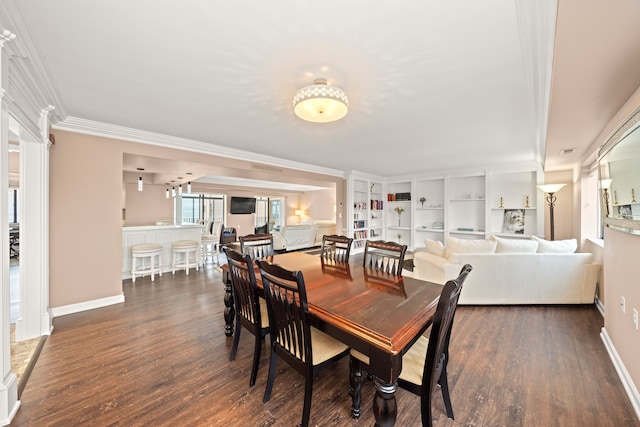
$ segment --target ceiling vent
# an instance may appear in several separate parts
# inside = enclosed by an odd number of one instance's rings
[[[560,154],[564,155],[573,154],[576,150],[576,148],[571,148],[567,149],[562,149],[560,152]]]

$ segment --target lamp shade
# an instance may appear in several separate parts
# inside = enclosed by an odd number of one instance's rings
[[[543,185],[538,185],[537,187],[541,190],[546,193],[555,193],[557,192],[567,184],[545,184]]]
[[[341,119],[347,114],[349,107],[349,101],[344,91],[337,87],[329,85],[325,79],[316,79],[313,85],[305,87],[297,91],[293,101],[293,108],[296,115],[300,118],[307,121],[321,123],[331,122]]]
[[[602,190],[603,189],[609,189],[611,185],[612,179],[602,179],[600,182]]]
[[[304,211],[300,209],[296,209],[294,213],[296,214],[294,215],[300,216],[304,214]]]

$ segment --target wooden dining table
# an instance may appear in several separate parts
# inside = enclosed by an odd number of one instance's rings
[[[277,254],[266,259],[287,269],[302,271],[306,286],[309,310],[315,327],[370,357],[369,373],[375,376],[374,382],[376,389],[373,405],[376,426],[394,426],[397,413],[395,395],[398,377],[402,368],[402,356],[428,327],[432,321],[443,285],[412,278],[394,275],[367,268],[357,264],[329,263],[319,256],[296,252]],[[228,294],[225,298],[225,334],[232,335],[234,316],[228,267],[223,266],[223,276]]]

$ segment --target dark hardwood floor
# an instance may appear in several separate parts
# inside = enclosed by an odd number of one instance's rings
[[[223,292],[220,273],[212,265],[197,272],[166,274],[152,282],[147,278],[124,282],[125,303],[54,319],[55,330],[47,340],[22,395],[22,404],[11,426],[294,426],[302,419],[303,377],[281,362],[270,402],[262,403],[268,368],[268,339],[265,344],[256,386],[248,387],[254,341],[250,333],[243,333],[235,362],[227,360],[232,340],[224,335]],[[621,383],[598,335],[604,320],[593,306],[528,307],[459,307],[452,335],[449,380],[456,421],[447,418],[439,391],[434,404],[434,426],[640,426]],[[373,426],[371,381],[363,386],[363,415],[359,421],[351,420],[348,390],[348,359],[344,359],[316,377],[310,424],[316,426]],[[398,426],[420,426],[419,399],[403,390],[398,390]]]

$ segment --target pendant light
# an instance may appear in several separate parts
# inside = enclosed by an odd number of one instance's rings
[[[139,178],[137,184],[137,188],[139,192],[143,191],[143,179],[141,174],[140,173]],[[144,171],[144,168],[138,168],[136,169],[140,172]]]
[[[190,194],[192,190],[190,178],[192,175],[192,173],[191,172],[187,172],[186,174],[189,178],[189,180],[187,184],[187,193],[189,193]]]

